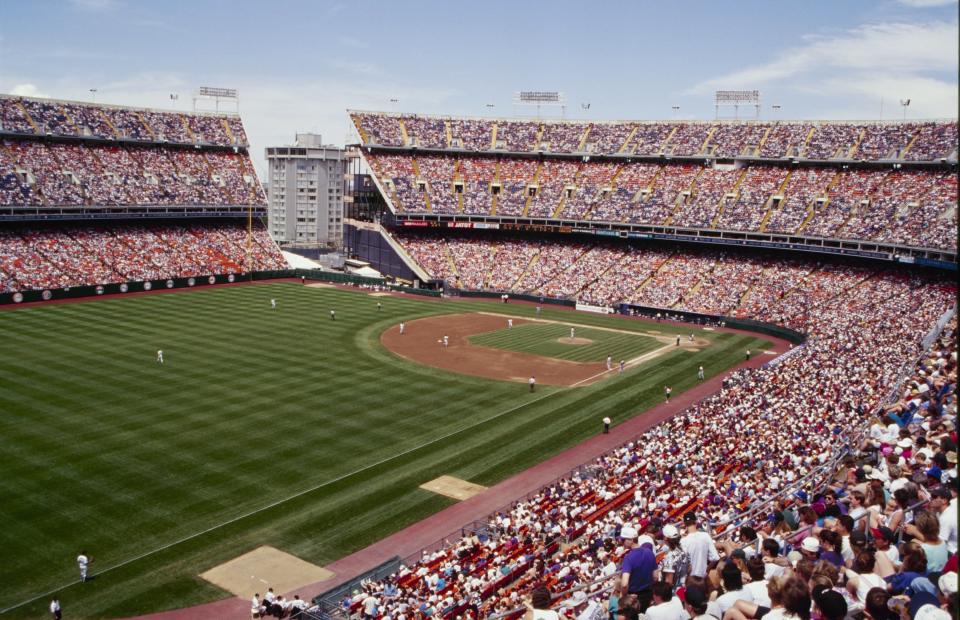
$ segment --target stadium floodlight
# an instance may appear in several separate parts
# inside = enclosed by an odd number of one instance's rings
[[[906,99],[901,99],[900,102],[901,107],[902,105],[903,111],[903,120],[905,120],[906,119],[907,109],[911,102],[911,101],[910,97]]]
[[[193,92],[193,105],[194,111],[198,111],[198,102],[213,100],[216,112],[219,112],[219,106],[221,101],[225,101],[233,105],[235,114],[239,112],[239,95],[237,89],[229,88],[207,87],[200,87]],[[171,93],[171,99],[176,101],[178,97],[174,97]]]
[[[90,88],[89,91],[91,93],[92,101],[94,104],[96,100],[96,94],[99,90],[95,88]]]
[[[519,91],[514,93],[513,102],[515,106],[535,106],[537,110],[537,117],[540,117],[541,106],[546,106],[559,107],[561,111],[561,117],[565,116],[566,100],[564,93],[557,91],[540,91],[530,90],[528,91]]]
[[[589,110],[591,106],[591,103],[589,102],[585,102],[587,103],[581,103],[581,108],[586,111],[587,110]]]
[[[719,90],[715,92],[715,102],[716,118],[720,119],[720,109],[723,107],[734,107],[734,118],[738,120],[739,107],[743,105],[753,106],[755,111],[755,118],[759,118],[761,101],[761,95],[759,90]]]

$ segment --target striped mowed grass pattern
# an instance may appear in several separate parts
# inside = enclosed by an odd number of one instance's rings
[[[398,322],[429,315],[491,309],[489,303],[441,303],[394,297],[372,298],[356,291],[277,283],[108,299],[0,312],[0,498],[0,529],[4,550],[0,570],[0,617],[40,618],[54,591],[72,618],[116,617],[195,604],[227,596],[195,575],[265,543],[322,566],[449,505],[453,501],[417,488],[444,473],[489,486],[582,441],[596,431],[596,420],[607,414],[618,423],[659,402],[663,383],[671,383],[677,393],[694,384],[697,364],[714,375],[740,360],[744,348],[761,349],[760,339],[719,333],[703,352],[673,351],[639,373],[580,389],[543,388],[533,395],[517,384],[451,374],[404,361],[381,348],[378,334]],[[543,317],[641,331],[647,324],[544,309]],[[94,558],[95,581],[78,585],[75,558],[82,549]],[[157,349],[164,350],[165,364],[155,362]],[[533,315],[533,309],[517,307],[512,312]]]
[[[576,338],[590,340],[590,344],[573,344],[562,342],[562,338],[569,338],[571,325],[563,323],[549,323],[532,322],[516,325],[514,327],[472,336],[468,339],[476,345],[522,352],[579,362],[603,362],[610,356],[615,361],[632,359],[665,345],[654,338],[634,333],[628,333],[574,326]]]

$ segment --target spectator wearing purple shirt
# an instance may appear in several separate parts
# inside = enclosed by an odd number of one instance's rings
[[[652,599],[652,585],[654,581],[654,572],[657,567],[656,559],[653,550],[653,540],[647,535],[638,538],[637,530],[633,526],[626,525],[621,528],[621,537],[630,548],[624,557],[621,570],[621,591],[626,591],[629,597],[636,600],[636,607],[642,614],[650,606]]]

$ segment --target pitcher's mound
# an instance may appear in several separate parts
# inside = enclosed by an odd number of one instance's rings
[[[592,344],[594,341],[590,339],[578,337],[571,338],[569,337],[561,337],[557,339],[560,343],[572,345],[583,345]]]
[[[245,554],[202,573],[200,577],[242,598],[250,598],[256,592],[262,593],[271,586],[277,594],[291,591],[309,584],[328,579],[335,573],[269,546],[262,546]]]
[[[422,489],[459,500],[466,500],[486,490],[486,487],[468,482],[464,480],[450,476],[445,475],[428,482],[420,486]]]

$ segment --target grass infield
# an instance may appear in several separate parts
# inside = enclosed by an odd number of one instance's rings
[[[665,383],[678,394],[696,383],[697,365],[713,376],[741,360],[744,349],[761,350],[765,341],[747,336],[702,332],[712,343],[702,351],[675,350],[625,375],[580,389],[543,388],[531,396],[524,385],[456,375],[404,361],[381,348],[378,334],[398,322],[430,315],[492,309],[484,302],[438,303],[428,300],[368,296],[357,291],[274,283],[26,308],[0,313],[0,498],[0,528],[4,560],[0,565],[0,617],[43,617],[53,590],[70,618],[114,617],[193,605],[227,596],[195,575],[259,546],[267,544],[322,566],[448,506],[453,501],[417,487],[443,474],[490,486],[594,435],[597,420],[607,414],[618,423],[660,402]],[[545,309],[541,317],[572,323],[687,334],[689,329]],[[93,557],[94,581],[80,585],[75,558],[82,549]],[[516,305],[510,313],[533,316],[533,308]],[[157,349],[163,349],[165,364],[155,362]]]
[[[560,341],[570,336],[570,325],[559,323],[526,323],[509,328],[476,335],[469,338],[470,342],[477,345],[522,352],[577,362],[603,362],[611,355],[615,364],[621,360],[629,360],[665,345],[651,337],[635,334],[579,327],[575,332],[576,338],[590,340],[589,344],[571,344]],[[579,316],[573,316],[570,320],[575,321]]]

